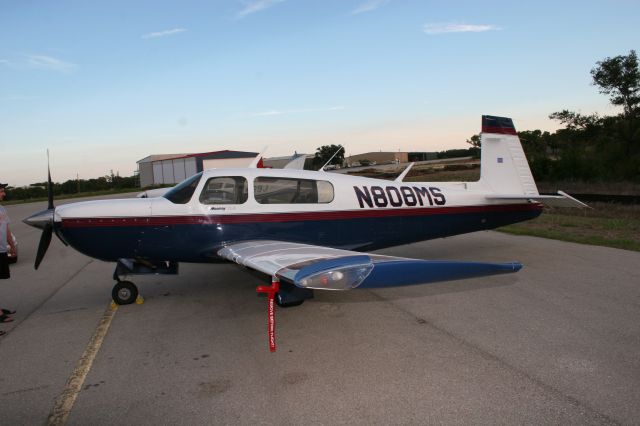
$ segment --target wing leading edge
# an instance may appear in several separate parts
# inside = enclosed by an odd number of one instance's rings
[[[423,260],[376,255],[303,244],[274,241],[249,241],[229,245],[218,251],[218,255],[241,265],[290,282],[299,288],[330,290],[346,290],[356,288],[377,288],[421,284],[516,272],[523,266],[518,262],[500,263],[489,263],[437,260]]]

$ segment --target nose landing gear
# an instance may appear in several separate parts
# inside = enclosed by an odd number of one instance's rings
[[[138,297],[139,293],[137,288],[135,284],[129,281],[118,281],[114,286],[112,290],[112,298],[115,303],[119,305],[126,305],[135,302]]]
[[[119,259],[114,272],[113,277],[117,282],[112,289],[112,298],[114,302],[119,305],[125,305],[133,303],[142,303],[142,299],[140,295],[137,287],[133,282],[121,279],[124,277],[131,275],[166,274],[174,275],[178,273],[178,268],[179,264],[177,262],[161,261],[151,261],[139,259]]]

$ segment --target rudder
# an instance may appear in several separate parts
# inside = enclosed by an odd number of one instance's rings
[[[499,194],[528,195],[535,196],[539,194],[524,152],[511,118],[483,115],[482,120],[481,147],[481,174],[480,183],[486,186],[494,192]]]

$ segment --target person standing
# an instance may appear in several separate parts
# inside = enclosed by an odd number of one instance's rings
[[[10,220],[5,208],[0,205],[0,279],[6,279],[10,278],[10,273],[8,257],[8,253],[15,254],[16,249],[14,243],[14,239],[9,226]],[[0,313],[0,323],[13,322],[11,315],[16,312],[8,309],[1,308]],[[8,185],[0,182],[0,201],[3,201],[6,195],[5,189]],[[0,336],[6,333],[0,330]]]

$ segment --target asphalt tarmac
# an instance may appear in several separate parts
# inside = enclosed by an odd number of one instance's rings
[[[32,270],[40,231],[22,224],[21,219],[45,207],[43,202],[7,207],[19,244],[19,262],[11,268],[12,279],[0,282],[0,306],[18,309],[14,323],[0,325],[8,334],[0,338],[0,424],[47,424],[55,406],[70,425],[250,424],[640,424],[640,253],[489,232],[430,241],[381,251],[386,254],[429,259],[460,259],[486,261],[521,261],[525,266],[518,274],[402,288],[340,292],[316,292],[316,298],[294,308],[276,310],[278,352],[269,353],[266,330],[266,299],[256,295],[255,287],[265,282],[232,264],[209,265],[181,264],[179,276],[134,276],[145,303],[110,308],[113,265],[85,257],[54,238],[40,270]]]

